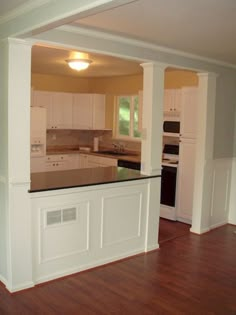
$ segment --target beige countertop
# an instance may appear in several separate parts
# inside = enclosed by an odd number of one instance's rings
[[[46,154],[49,155],[68,154],[81,154],[92,155],[97,156],[110,158],[115,159],[124,160],[134,162],[140,162],[141,158],[140,154],[136,153],[130,152],[125,153],[125,156],[122,152],[122,154],[115,153],[114,155],[103,152],[108,150],[104,150],[106,149],[97,152],[91,151],[84,151],[77,149],[59,149],[61,150],[53,149],[49,149]]]

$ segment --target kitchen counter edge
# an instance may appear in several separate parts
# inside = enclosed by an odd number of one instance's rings
[[[125,168],[121,167],[109,166],[110,167],[90,168],[74,170],[59,171],[36,173],[31,173],[31,187],[28,193],[33,193],[53,190],[66,189],[80,187],[93,186],[107,184],[114,184],[114,183],[131,181],[147,179],[161,177],[161,175],[144,175],[140,173],[140,171]]]

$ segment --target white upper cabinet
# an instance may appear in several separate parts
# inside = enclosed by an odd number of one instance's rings
[[[73,129],[105,129],[105,95],[97,94],[88,94],[84,93],[82,94],[74,94],[73,109]]]
[[[47,109],[47,129],[83,129],[87,130],[96,129],[105,129],[105,95],[100,94],[78,93],[78,94],[58,92],[32,91],[32,106],[37,107],[41,106]]]
[[[181,89],[165,89],[164,92],[164,112],[167,114],[179,114],[181,110]]]
[[[186,138],[196,138],[197,128],[197,118],[198,114],[197,107],[198,94],[198,90],[195,86],[190,88],[183,88],[182,91],[182,102],[181,106],[182,106],[180,119],[181,119],[180,129],[180,133],[181,137]]]
[[[52,107],[49,113],[50,118],[49,116],[50,125],[49,129],[71,129],[72,127],[72,110],[73,98],[73,94],[69,93],[65,93],[58,92],[54,93],[53,92],[52,101]]]
[[[73,103],[73,113],[72,118],[73,116],[73,121],[72,123],[73,129],[92,129],[93,119],[93,113],[92,94],[82,93],[80,94],[74,94]]]
[[[92,94],[93,113],[93,124],[92,128],[95,129],[105,129],[105,95],[99,94]]]

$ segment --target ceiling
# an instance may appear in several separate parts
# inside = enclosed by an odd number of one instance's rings
[[[83,18],[73,23],[74,26],[82,27],[86,27],[136,39],[146,42],[205,57],[231,64],[236,66],[236,0],[180,0],[176,1],[172,0],[137,0],[133,2],[101,13]],[[77,72],[68,67],[65,60],[71,57],[75,52],[70,51],[63,49],[40,46],[34,46],[32,50],[32,72],[86,77],[116,75],[125,75],[139,73],[143,70],[137,62],[96,54],[89,54],[88,58],[93,61],[88,70]],[[0,17],[11,12],[17,7],[29,4],[33,0],[9,0],[7,1],[0,1]]]
[[[143,0],[139,0],[129,4],[91,16],[81,19],[73,24],[79,26],[87,26],[98,29],[108,31],[112,33],[132,37],[147,42],[197,55],[214,59],[236,65],[236,0]]]
[[[42,46],[33,46],[32,51],[32,66],[31,68],[33,73],[64,75],[79,77],[99,77],[116,76],[136,74],[142,73],[142,68],[139,63],[110,56],[108,56],[92,53],[87,53],[85,57],[90,60],[92,60],[92,62],[88,69],[79,72],[70,68],[66,62],[66,60],[71,58],[77,59],[76,51],[72,51],[59,48],[46,47]]]

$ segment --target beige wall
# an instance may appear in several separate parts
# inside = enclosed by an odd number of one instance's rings
[[[90,80],[90,86],[91,92],[95,93],[99,93],[114,94],[114,95],[121,94],[134,94],[136,93],[143,88],[143,82],[142,75],[134,75],[130,76],[119,76],[115,77],[99,78],[94,78]]]
[[[36,90],[55,91],[78,93],[80,92],[84,93],[89,92],[89,80],[86,78],[79,78],[67,76],[51,75],[47,75],[43,74],[33,73],[31,76],[31,87]]]
[[[195,72],[190,71],[178,70],[167,70],[165,73],[165,87],[166,89],[175,88],[181,88],[185,86],[197,86],[198,84],[198,77]]]

